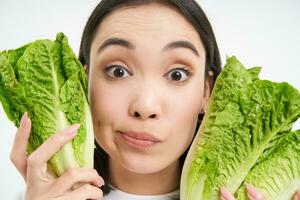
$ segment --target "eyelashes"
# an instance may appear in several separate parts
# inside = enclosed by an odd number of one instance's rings
[[[169,80],[178,82],[182,82],[186,80],[191,76],[191,72],[186,68],[175,68],[170,71],[165,75]]]
[[[125,78],[131,75],[132,75],[128,70],[123,67],[119,65],[112,65],[108,66],[105,70],[105,72],[109,77],[118,79]]]
[[[179,67],[171,70],[164,75],[165,78],[171,81],[178,82],[180,83],[186,81],[192,74],[189,68],[187,67]],[[122,79],[127,78],[133,75],[131,72],[124,67],[120,65],[111,65],[107,67],[106,67],[104,71],[105,71],[106,75],[113,79]]]

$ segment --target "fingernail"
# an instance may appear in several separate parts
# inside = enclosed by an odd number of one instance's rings
[[[220,188],[221,197],[222,199],[229,200],[235,200],[235,199],[230,192],[229,192],[223,187]]]
[[[263,199],[263,195],[258,191],[250,184],[247,184],[246,187],[248,194],[255,199],[256,199],[258,200]]]
[[[80,126],[80,124],[76,124],[72,125],[68,128],[67,129],[65,132],[65,135],[72,135],[76,133]]]
[[[22,117],[21,120],[20,125],[23,129],[26,125],[28,120],[27,121],[28,118],[28,116],[27,112],[25,112]]]
[[[99,183],[98,187],[102,187],[104,184],[105,183],[101,180]]]

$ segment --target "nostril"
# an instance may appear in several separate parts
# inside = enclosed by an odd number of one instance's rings
[[[137,112],[135,112],[134,115],[134,117],[141,117],[141,115]],[[156,118],[156,114],[153,114],[148,117],[150,118]]]
[[[134,115],[136,117],[140,117],[140,114],[137,112],[135,112]]]
[[[153,114],[149,117],[151,118],[155,118],[156,116],[156,114]]]

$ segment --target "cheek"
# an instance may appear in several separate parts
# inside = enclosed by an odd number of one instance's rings
[[[174,145],[179,144],[183,145],[184,150],[191,142],[194,136],[198,117],[199,113],[201,109],[203,92],[199,86],[195,86],[186,91],[183,95],[179,95],[170,102],[173,102],[171,116],[172,122],[171,127],[172,125],[172,133],[173,141]],[[199,92],[194,93],[198,90]]]
[[[112,89],[109,85],[101,83],[102,82],[93,81],[91,85],[89,90],[90,96],[90,103],[93,121],[95,137],[99,145],[106,150],[109,151],[108,149],[115,146],[114,143],[114,134],[112,134],[116,129],[118,127],[118,123],[122,122],[123,117],[121,113],[124,113],[125,107],[126,109],[125,102],[126,97],[124,95],[121,90]],[[122,101],[119,100],[122,99]]]
[[[199,113],[201,109],[203,98],[203,90],[201,84],[200,86],[197,84],[195,84],[190,87],[186,88],[180,93],[174,97],[174,95],[170,101],[169,101],[172,105],[170,106],[170,110],[172,110],[172,117],[173,115],[175,121],[180,124],[193,124],[193,123],[198,116]]]
[[[177,93],[177,95],[172,92],[173,95],[166,95],[173,98],[168,99],[169,104],[168,105],[168,120],[167,124],[166,129],[169,134],[167,139],[162,148],[158,157],[161,158],[152,162],[156,163],[156,166],[161,166],[161,163],[168,164],[173,162],[181,157],[191,143],[195,133],[196,125],[197,120],[199,111],[201,106],[201,90],[199,90],[199,86],[197,86],[197,90],[193,87],[183,89],[186,91]],[[199,94],[196,94],[195,91],[199,91]]]
[[[90,98],[91,103],[91,107],[94,118],[95,117],[103,123],[107,123],[112,120],[111,119],[116,117],[115,115],[119,112],[122,106],[122,104],[121,106],[122,101],[119,101],[120,97],[119,95],[114,92],[109,91],[109,90],[104,87],[100,87],[95,84],[96,85],[92,86],[90,92],[92,93],[90,94],[91,100]]]

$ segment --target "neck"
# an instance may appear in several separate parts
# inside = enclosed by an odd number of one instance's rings
[[[149,174],[140,173],[136,173],[128,170],[116,163],[109,160],[109,175],[110,173],[109,181],[113,186],[122,191],[127,193],[141,195],[154,195],[165,194],[173,191],[179,188],[181,172],[179,160],[166,168],[161,170],[161,171]]]

